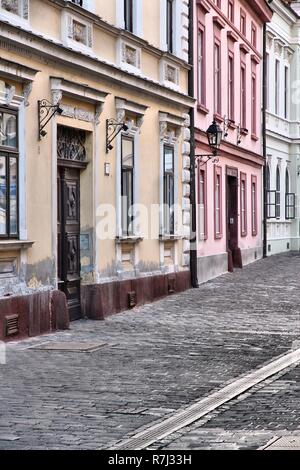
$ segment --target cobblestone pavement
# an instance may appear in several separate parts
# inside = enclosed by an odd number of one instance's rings
[[[256,386],[250,391],[242,395],[211,413],[190,427],[184,429],[153,445],[150,449],[159,449],[170,450],[174,449],[197,450],[254,450],[265,447],[274,437],[291,436],[300,437],[300,366],[291,368]]]
[[[290,254],[277,256],[253,264],[240,271],[223,276],[201,287],[110,318],[104,322],[81,321],[72,324],[70,331],[10,344],[7,349],[7,364],[0,367],[1,380],[0,391],[0,449],[83,449],[108,448],[118,441],[133,434],[137,429],[148,425],[205,396],[241,375],[288,351],[300,336],[300,312],[299,308],[300,286],[300,255]],[[203,427],[199,423],[159,445],[172,446],[187,446],[186,435],[191,447],[203,446],[210,447],[212,442],[220,443],[223,448],[241,448],[249,435],[249,447],[269,441],[279,425],[297,431],[297,396],[299,389],[290,378],[299,373],[298,368],[273,383],[242,401],[232,402]],[[63,341],[90,341],[108,343],[102,349],[89,353],[33,350],[28,347],[56,340]],[[291,394],[285,404],[278,401],[288,390]],[[272,393],[265,390],[279,383],[279,391]],[[285,414],[292,414],[291,420],[283,419]],[[255,433],[260,434],[255,441]]]

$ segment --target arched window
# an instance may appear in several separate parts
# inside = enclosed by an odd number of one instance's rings
[[[271,188],[270,185],[270,168],[268,164],[266,167],[266,187],[269,192]]]
[[[296,214],[296,210],[295,205],[296,198],[294,193],[291,193],[291,189],[290,176],[288,168],[286,169],[285,180],[285,193],[286,191],[285,198],[285,217],[288,221],[289,220],[295,219]]]
[[[281,210],[280,212],[281,206],[281,179],[280,170],[278,166],[277,165],[276,176],[276,218],[280,218]]]
[[[290,192],[290,178],[288,169],[286,169],[286,175],[285,182],[286,194],[289,194]]]

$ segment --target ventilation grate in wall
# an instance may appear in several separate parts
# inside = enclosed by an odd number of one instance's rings
[[[134,308],[137,304],[137,299],[136,292],[134,291],[132,291],[128,293],[128,304],[129,308]]]
[[[5,336],[10,336],[15,335],[19,333],[19,315],[15,314],[16,315],[10,315],[5,317]]]

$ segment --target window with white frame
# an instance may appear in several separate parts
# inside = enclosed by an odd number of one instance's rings
[[[286,66],[285,65],[284,72],[284,115],[285,119],[288,119],[289,115],[289,68]]]
[[[183,25],[184,20],[183,15],[186,8],[188,15],[188,8],[186,4],[187,3],[180,0],[160,0],[160,46],[161,50],[166,51],[187,61],[188,59],[187,55],[188,41],[188,30]]]
[[[133,222],[133,215],[134,193],[134,140],[133,136],[122,135],[121,140],[121,193],[122,221],[122,235],[126,237],[134,235]]]
[[[18,162],[19,158],[18,149],[17,112],[4,108],[0,110],[0,238],[18,238],[18,234],[19,230],[18,225]]]
[[[94,1],[96,0],[69,0],[70,2],[83,8],[90,11],[94,11]]]
[[[201,27],[201,28],[198,29],[198,103],[204,105],[205,105],[206,92],[205,75],[205,29]]]
[[[251,212],[252,218],[251,216],[252,222],[252,236],[256,236],[258,233],[258,224],[257,203],[257,195],[258,197],[257,190],[257,177],[253,175],[251,177]]]
[[[142,4],[143,0],[116,0],[116,23],[119,28],[124,29],[138,36],[142,37]]]
[[[296,215],[295,205],[296,199],[295,193],[291,193],[290,190],[290,176],[289,171],[290,170],[286,169],[285,186],[286,195],[285,196],[285,217],[287,220],[291,220],[295,219]]]
[[[206,165],[199,168],[198,181],[198,216],[199,236],[199,240],[203,241],[207,239],[207,181],[207,170]]]
[[[164,145],[164,234],[174,235],[175,231],[174,209],[175,197],[175,186],[174,175],[175,171],[174,166],[174,147],[172,146]]]
[[[275,214],[276,218],[280,218],[281,212],[281,179],[280,170],[278,166],[277,165],[276,174],[276,207]]]
[[[275,65],[275,114],[279,114],[280,95],[280,61],[277,59],[276,58]]]
[[[240,178],[240,198],[241,218],[241,236],[243,237],[247,236],[247,176],[245,173],[241,173]]]
[[[174,51],[174,0],[166,0],[166,40],[167,48],[168,52],[173,53]]]

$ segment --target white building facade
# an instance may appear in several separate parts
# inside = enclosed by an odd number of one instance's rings
[[[300,249],[299,205],[300,199],[300,86],[300,1],[290,2],[279,0],[273,0],[272,5],[274,12],[272,22],[267,25],[267,54],[266,63],[268,85],[267,94],[267,114],[266,118],[267,134],[267,253],[269,255]]]

